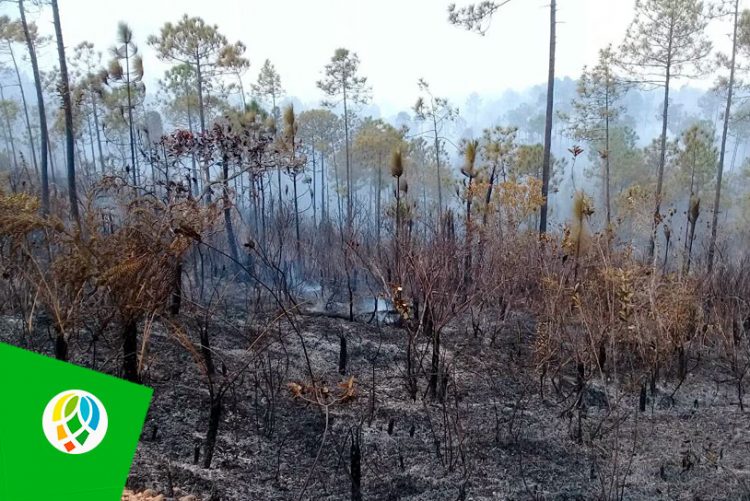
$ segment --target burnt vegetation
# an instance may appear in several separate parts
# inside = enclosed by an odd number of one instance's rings
[[[20,18],[0,17],[3,65],[25,50],[39,98],[23,93],[19,69],[0,78],[0,125],[4,140],[0,158],[0,340],[155,388],[154,396],[128,482],[127,499],[165,498],[219,500],[278,499],[750,499],[747,404],[750,381],[750,279],[748,179],[750,161],[729,157],[744,145],[749,115],[741,79],[750,50],[750,15],[737,1],[639,0],[623,44],[605,48],[577,81],[567,102],[554,101],[557,3],[550,3],[550,59],[545,111],[518,123],[506,109],[502,120],[475,133],[452,103],[419,79],[412,114],[392,122],[361,113],[373,94],[355,53],[337,48],[318,83],[325,104],[306,110],[287,99],[275,66],[266,59],[255,85],[246,87],[246,48],[200,18],[186,16],[165,25],[139,49],[138,34],[122,22],[113,36],[112,62],[86,42],[68,51],[67,70],[39,69],[35,49],[55,43],[62,62],[66,57],[57,5],[18,3]],[[703,97],[714,116],[670,119],[670,79],[715,74],[719,83]],[[448,8],[449,23],[482,34],[513,5],[509,1]],[[660,93],[658,135],[640,146],[628,105],[655,86]],[[142,51],[151,50],[171,65],[153,96],[146,92]],[[40,34],[26,11],[53,9],[56,40]],[[707,25],[733,32],[727,55],[704,36]]]

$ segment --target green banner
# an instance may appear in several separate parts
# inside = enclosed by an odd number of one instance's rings
[[[62,500],[93,501],[120,501],[152,394],[152,389],[8,345],[0,343],[0,462],[0,501]]]

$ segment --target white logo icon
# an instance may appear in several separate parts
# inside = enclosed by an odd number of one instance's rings
[[[44,411],[42,419],[42,426],[47,439],[53,447],[67,454],[83,454],[96,448],[102,441],[106,434],[108,426],[108,418],[106,410],[101,401],[91,393],[81,390],[68,390],[60,393],[51,399]]]

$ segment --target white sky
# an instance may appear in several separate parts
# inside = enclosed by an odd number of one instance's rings
[[[472,91],[486,97],[499,96],[506,89],[519,89],[546,82],[548,49],[548,0],[513,0],[498,13],[488,34],[483,37],[450,25],[447,21],[447,0],[181,0],[129,0],[125,2],[106,0],[59,0],[66,45],[70,49],[83,40],[90,40],[102,51],[113,45],[118,20],[130,23],[144,58],[147,84],[152,92],[167,66],[157,60],[145,41],[148,35],[156,34],[165,21],[175,21],[184,13],[215,23],[231,42],[238,39],[248,46],[247,54],[253,66],[244,78],[248,90],[265,58],[270,58],[278,70],[287,93],[305,102],[318,101],[322,96],[315,83],[336,47],[345,47],[360,54],[362,74],[368,77],[374,101],[385,114],[407,109],[413,104],[417,93],[416,80],[425,77],[437,95],[447,95],[460,106]],[[619,44],[632,17],[634,0],[559,0],[557,75],[576,78],[584,65],[595,62],[598,50],[610,42]],[[52,34],[51,17],[45,12],[39,18],[41,32]],[[16,17],[7,3],[1,10]],[[54,45],[44,50],[54,56]],[[467,2],[457,1],[459,7]]]

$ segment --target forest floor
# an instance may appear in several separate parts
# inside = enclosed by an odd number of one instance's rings
[[[591,381],[582,418],[583,439],[573,439],[577,413],[573,403],[573,379],[567,375],[558,379],[559,393],[547,382],[543,396],[533,362],[534,326],[525,315],[511,314],[494,332],[476,335],[460,324],[443,332],[445,355],[454,369],[444,404],[424,397],[426,382],[420,377],[419,396],[412,401],[404,384],[406,332],[398,329],[317,316],[300,316],[301,333],[318,379],[332,389],[352,375],[356,381],[357,399],[330,407],[328,430],[321,448],[325,420],[321,409],[291,396],[287,382],[308,382],[300,338],[286,326],[264,331],[250,324],[243,335],[215,326],[210,333],[219,373],[250,363],[249,369],[227,394],[212,467],[205,470],[195,452],[202,449],[208,421],[208,385],[188,351],[163,331],[154,328],[143,382],[156,390],[127,484],[134,491],[152,489],[169,499],[260,500],[297,500],[309,474],[309,482],[301,499],[350,500],[350,447],[354,436],[361,440],[362,500],[610,499],[750,500],[750,418],[738,409],[735,389],[724,382],[716,361],[691,359],[689,376],[672,397],[676,384],[667,374],[642,414],[638,412],[638,390],[624,391],[629,385]],[[92,358],[89,339],[77,338],[72,348],[75,363],[115,373],[117,336],[100,339],[96,362]],[[338,373],[339,335],[348,338],[349,362],[345,377]],[[16,328],[0,329],[0,340],[23,346]],[[246,348],[260,333],[263,357],[251,357]],[[31,348],[51,352],[52,342],[40,336]]]

